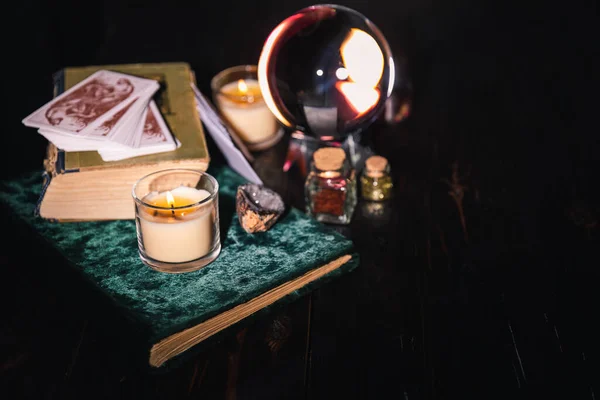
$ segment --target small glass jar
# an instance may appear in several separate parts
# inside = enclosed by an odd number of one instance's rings
[[[332,147],[325,147],[315,151],[312,158],[310,169],[305,182],[306,213],[321,222],[337,224],[349,224],[353,215],[357,201],[357,188],[355,171],[350,165],[342,148]]]
[[[384,201],[392,197],[393,191],[393,184],[390,172],[390,166],[386,158],[376,155],[368,158],[365,163],[365,166],[361,174],[360,183],[361,181],[361,195],[365,200],[376,201]]]

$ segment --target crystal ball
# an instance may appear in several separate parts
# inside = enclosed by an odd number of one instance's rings
[[[352,134],[363,131],[378,117],[393,89],[395,75],[393,58],[387,40],[374,23],[357,11],[340,5],[323,4],[310,6],[300,10],[279,23],[266,39],[258,63],[258,78],[263,96],[269,108],[281,124],[294,131],[323,141],[342,140]]]

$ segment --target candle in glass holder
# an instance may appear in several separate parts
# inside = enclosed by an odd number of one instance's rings
[[[264,101],[257,77],[257,66],[237,66],[225,70],[215,76],[211,83],[213,94],[213,98],[222,117],[232,128],[249,149],[256,150],[273,145],[279,135],[280,127],[278,122]]]
[[[145,208],[139,215],[141,233],[146,254],[154,259],[166,262],[184,262],[194,260],[203,256],[209,252],[212,247],[213,233],[212,215],[211,214],[212,208],[210,204],[199,206],[193,205],[210,196],[209,192],[203,189],[198,189],[181,186],[172,190],[161,193],[151,193],[143,198],[143,202],[152,206],[160,207],[160,209],[152,208]]]
[[[220,246],[218,220],[218,186],[215,179],[200,171],[186,170],[170,170],[152,174],[140,180],[134,187],[134,196],[136,207],[136,224],[138,232],[138,242],[140,255],[143,261],[152,268],[166,272],[182,272],[194,270],[214,260],[220,252]]]

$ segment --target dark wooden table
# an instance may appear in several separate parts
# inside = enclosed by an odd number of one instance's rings
[[[401,5],[348,2],[377,22],[394,48],[403,48],[409,57],[415,91],[411,116],[397,125],[378,120],[363,139],[374,151],[390,159],[395,185],[395,197],[378,217],[361,202],[350,225],[336,228],[354,241],[363,261],[358,269],[289,306],[279,314],[262,319],[172,371],[158,376],[130,368],[115,338],[59,286],[47,284],[45,276],[50,268],[44,254],[19,252],[5,240],[0,248],[2,323],[0,331],[0,395],[5,398],[50,399],[330,399],[595,399],[598,394],[599,219],[600,215],[596,74],[598,67],[595,12],[582,5],[568,4],[561,9],[461,1],[451,5],[411,2]],[[88,20],[71,18],[84,13],[74,1],[54,9],[39,2],[21,8],[23,36],[36,52],[22,52],[23,67],[16,72],[28,90],[17,110],[9,143],[22,162],[3,160],[3,177],[41,164],[45,142],[20,125],[21,118],[46,101],[51,92],[49,74],[62,66],[124,62],[190,60],[205,92],[209,77],[227,66],[255,60],[265,37],[276,23],[304,4],[261,3],[256,6],[217,4],[227,21],[220,27],[202,7],[181,9],[151,2],[141,9],[110,1]],[[295,170],[282,172],[286,140],[257,156],[254,169],[291,204],[303,207],[301,178]],[[210,29],[238,29],[249,15],[264,17],[251,33],[205,39]],[[10,235],[13,230],[3,222],[2,231]],[[31,237],[11,237],[28,244]]]

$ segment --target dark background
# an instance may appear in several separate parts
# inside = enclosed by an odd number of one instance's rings
[[[381,399],[380,391],[391,390],[395,398],[532,398],[595,399],[599,391],[591,376],[598,375],[598,218],[600,214],[598,116],[598,5],[592,2],[380,0],[341,2],[369,17],[386,36],[394,52],[406,54],[414,87],[414,110],[409,120],[378,138],[376,150],[391,159],[405,200],[398,200],[397,226],[371,230],[358,219],[356,243],[367,255],[358,293],[366,298],[357,314],[341,308],[326,289],[315,300],[313,379],[308,393],[318,399],[333,394]],[[141,62],[186,61],[193,65],[201,91],[208,93],[209,78],[228,66],[257,62],[265,38],[278,23],[298,9],[313,3],[294,1],[194,2],[190,5],[153,1],[135,2],[21,1],[5,14],[15,28],[5,35],[4,80],[8,84],[1,177],[12,177],[26,169],[41,168],[46,142],[31,128],[24,127],[20,120],[52,98],[51,74],[64,66]],[[33,385],[43,373],[27,372],[27,360],[19,362],[19,340],[5,333],[3,377],[10,377],[11,389]],[[247,373],[239,391],[271,398],[294,397],[269,379],[292,375],[285,364],[265,375]],[[468,189],[464,204],[470,227],[469,237],[461,230],[454,203],[442,178],[450,178],[455,164]],[[5,297],[13,300],[21,294],[11,280],[20,279],[15,257],[5,253]],[[45,394],[33,398],[59,398],[56,380],[47,377],[46,386],[29,392]],[[327,336],[337,312],[338,335],[348,323],[354,335]],[[405,341],[412,344],[412,353],[404,351]],[[393,374],[395,366],[401,369],[403,379]],[[391,295],[405,290],[416,296]],[[413,257],[415,261],[411,271],[405,263]],[[408,248],[409,239],[414,235],[415,248]],[[77,344],[78,328],[73,328],[73,341]],[[9,315],[29,316],[13,309]],[[34,292],[44,287],[31,284]],[[353,362],[363,365],[352,371]],[[189,385],[189,376],[180,384]]]
[[[350,1],[342,3],[361,12],[377,24],[387,38],[394,52],[407,54],[417,95],[427,95],[433,109],[427,134],[438,135],[441,151],[450,150],[463,140],[472,141],[476,157],[487,158],[487,151],[501,152],[509,159],[525,163],[517,167],[522,177],[537,168],[543,169],[548,179],[572,179],[573,175],[585,174],[597,157],[598,143],[595,132],[598,50],[597,6],[592,2],[573,2],[551,5],[542,2],[448,1],[425,0],[381,1]],[[196,72],[201,90],[208,92],[209,78],[228,66],[244,63],[256,63],[265,38],[278,23],[296,10],[313,3],[298,1],[241,1],[195,2],[188,5],[154,1],[135,2],[107,1],[93,4],[79,1],[27,1],[20,2],[10,18],[15,28],[7,33],[4,67],[8,69],[4,79],[11,89],[10,116],[5,137],[10,141],[4,146],[19,150],[19,155],[29,166],[39,161],[46,143],[36,132],[21,125],[20,120],[49,100],[52,92],[50,74],[62,67],[93,64],[171,61],[189,61]],[[478,99],[477,110],[469,109],[461,98]],[[3,160],[3,173],[22,168]],[[445,127],[432,126],[443,119]],[[479,124],[485,120],[489,123],[484,128]]]

